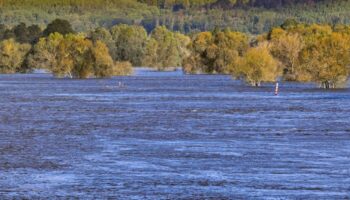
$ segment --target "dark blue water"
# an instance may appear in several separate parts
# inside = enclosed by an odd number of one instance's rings
[[[310,84],[281,83],[281,94],[275,97],[273,85],[268,84],[260,88],[251,88],[226,76],[184,76],[180,71],[161,73],[144,70],[137,70],[136,76],[96,80],[55,79],[46,74],[0,75],[0,199],[67,199],[71,198],[88,199],[350,199],[350,90],[323,91]],[[126,87],[117,87],[121,81]]]

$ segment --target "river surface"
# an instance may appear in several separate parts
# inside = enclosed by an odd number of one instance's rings
[[[310,84],[280,83],[280,96],[274,96],[273,84],[266,84],[261,88],[248,87],[239,81],[232,80],[229,76],[182,75],[181,71],[171,72],[153,72],[146,69],[138,69],[135,76],[84,80],[56,79],[48,74],[0,75],[0,199],[216,199],[350,199],[350,89],[325,91]]]

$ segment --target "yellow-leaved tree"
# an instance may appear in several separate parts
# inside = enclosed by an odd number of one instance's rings
[[[277,29],[272,32],[271,36],[271,40],[272,46],[271,51],[274,57],[278,59],[282,63],[284,75],[286,80],[294,80],[292,81],[298,80],[298,77],[303,75],[302,74],[299,67],[300,65],[300,54],[305,45],[302,37],[297,33],[287,33],[286,31]]]
[[[247,52],[239,61],[236,65],[233,70],[233,76],[237,77],[242,78],[249,84],[257,87],[261,85],[261,82],[274,82],[281,74],[278,63],[271,54],[267,43],[263,43],[256,47],[250,48]]]
[[[23,63],[27,54],[29,51],[31,47],[31,45],[27,44],[22,44],[18,43],[13,39],[8,39],[10,40],[5,40],[0,42],[0,73],[11,73],[22,72],[24,68],[23,67]]]
[[[28,63],[35,68],[45,69],[51,72],[57,77],[85,78],[94,77],[100,78],[113,76],[113,75],[129,75],[132,71],[129,66],[125,65],[129,68],[126,70],[119,69],[117,74],[115,72],[116,63],[114,63],[112,58],[109,53],[109,49],[104,42],[98,40],[94,41],[87,39],[84,35],[78,34],[68,34],[64,36],[58,33],[54,33],[45,38],[41,38],[39,42],[34,46],[32,54],[28,57]],[[122,72],[126,72],[128,74],[123,74]]]
[[[334,88],[343,86],[346,82],[348,78],[349,74],[350,56],[350,36],[346,34],[338,33],[335,32],[330,34],[321,36],[317,40],[313,40],[313,44],[309,46],[310,47],[302,52],[302,66],[304,71],[309,74],[310,80],[320,84],[324,88]]]

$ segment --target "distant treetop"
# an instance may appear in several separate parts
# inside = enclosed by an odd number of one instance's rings
[[[44,30],[44,34],[45,36],[49,36],[51,33],[55,33],[56,32],[61,34],[64,35],[71,33],[74,33],[74,31],[69,21],[61,19],[57,19],[55,20],[49,24],[48,25],[46,29]]]

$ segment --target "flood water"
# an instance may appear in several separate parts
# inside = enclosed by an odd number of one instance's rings
[[[181,71],[159,73],[140,68],[133,77],[116,77],[111,79],[85,80],[56,79],[48,74],[0,75],[0,199],[67,199],[71,198],[86,199],[350,199],[350,90],[323,91],[310,84],[281,83],[279,96],[274,96],[274,85],[266,85],[261,88],[251,88],[226,76],[194,75],[182,75]],[[124,87],[118,87],[120,81]]]

